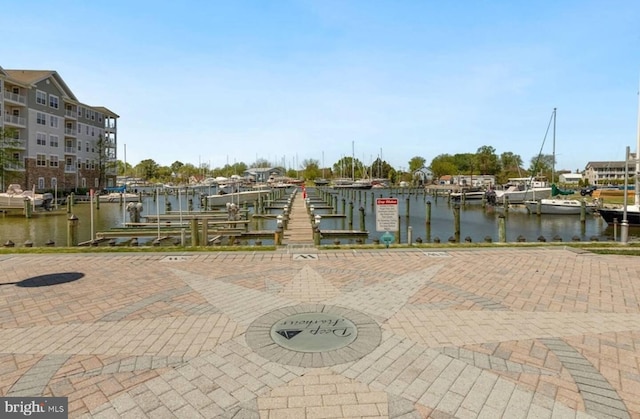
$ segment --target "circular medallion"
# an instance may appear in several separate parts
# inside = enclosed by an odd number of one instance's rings
[[[271,337],[275,343],[287,349],[303,352],[323,352],[344,347],[356,340],[357,336],[357,328],[354,323],[344,317],[328,313],[311,312],[292,315],[284,318],[274,324],[271,329]]]
[[[371,318],[363,313],[341,307],[311,304],[283,308],[260,316],[248,328],[245,336],[247,344],[260,356],[278,363],[303,367],[323,367],[336,365],[360,359],[375,349],[381,343],[381,330],[377,323]]]

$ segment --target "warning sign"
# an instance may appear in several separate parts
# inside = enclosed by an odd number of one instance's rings
[[[376,198],[376,230],[382,232],[397,231],[399,227],[398,224],[398,198]]]

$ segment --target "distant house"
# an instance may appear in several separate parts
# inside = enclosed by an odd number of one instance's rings
[[[584,178],[582,174],[578,173],[563,173],[559,175],[559,181],[560,183],[571,184],[578,184]]]
[[[422,185],[432,183],[433,179],[433,174],[429,169],[425,168],[421,168],[413,172],[413,179],[417,181],[418,184]]]
[[[266,182],[271,178],[281,177],[285,175],[284,169],[274,167],[260,168],[256,167],[254,168],[249,168],[243,173],[244,177],[251,177],[254,181],[259,183]]]
[[[442,185],[453,185],[465,187],[492,187],[496,185],[496,180],[494,175],[447,175],[440,177],[439,182]]]

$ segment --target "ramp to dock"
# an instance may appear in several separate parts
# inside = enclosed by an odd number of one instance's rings
[[[288,228],[284,231],[283,240],[283,245],[314,245],[313,236],[313,231],[310,219],[306,209],[303,194],[300,190],[292,202],[289,215]]]

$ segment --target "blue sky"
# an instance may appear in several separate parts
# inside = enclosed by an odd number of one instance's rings
[[[0,25],[0,65],[7,69],[56,69],[82,103],[105,106],[119,114],[119,157],[134,165],[148,157],[165,166],[175,161],[219,167],[227,163],[264,159],[293,167],[310,158],[330,166],[342,157],[353,155],[367,164],[381,156],[396,168],[406,168],[412,156],[424,157],[428,164],[436,155],[474,152],[483,145],[493,146],[498,154],[509,151],[520,155],[526,164],[539,153],[553,108],[557,108],[556,169],[582,170],[588,161],[623,160],[626,146],[635,152],[640,68],[640,2],[636,0],[497,1],[341,1],[325,0],[197,1],[163,2],[114,0],[107,2],[30,0],[3,5],[3,13],[13,24]],[[542,152],[552,154],[554,141],[548,136]]]

